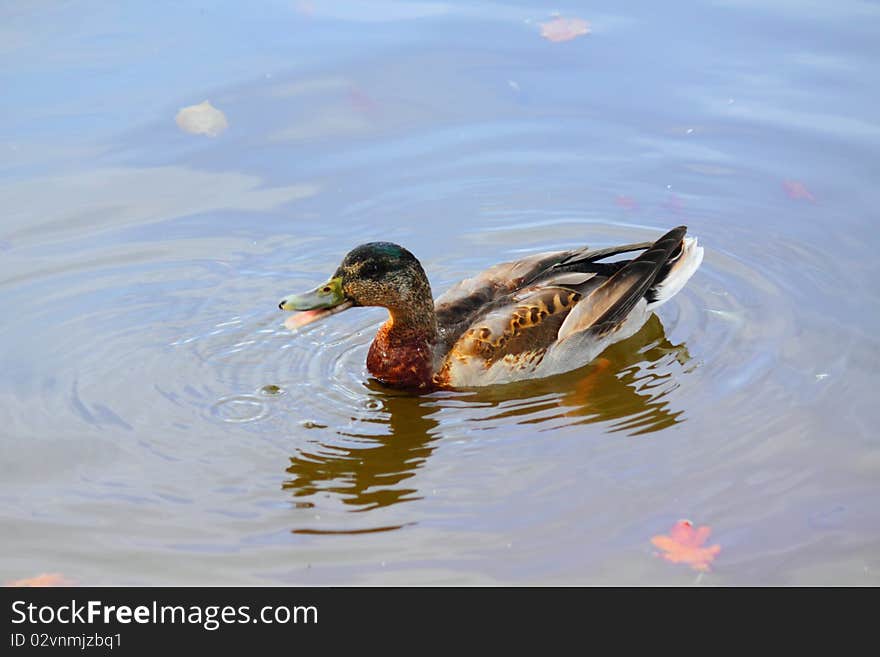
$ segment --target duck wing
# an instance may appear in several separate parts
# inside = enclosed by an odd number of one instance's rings
[[[651,246],[651,241],[599,249],[584,247],[580,249],[539,253],[519,260],[501,263],[493,266],[473,277],[462,280],[435,300],[435,310],[442,344],[448,350],[475,321],[492,312],[501,311],[508,306],[512,313],[517,303],[513,296],[527,291],[536,293],[541,286],[549,288],[557,282],[566,280],[559,277],[567,273],[577,273],[609,276],[621,267],[623,263],[599,263],[602,259],[624,253],[645,249]],[[552,299],[552,293],[545,303]]]
[[[679,226],[666,233],[635,259],[625,263],[607,279],[584,296],[566,317],[559,330],[558,338],[560,342],[586,330],[599,334],[608,332],[625,320],[639,302],[647,296],[657,281],[661,281],[683,251],[684,237],[687,230],[685,226]]]
[[[441,334],[446,340],[437,379],[437,383],[456,386],[480,385],[545,375],[577,367],[592,359],[604,345],[627,331],[609,335],[618,327],[638,328],[649,315],[645,310],[654,293],[682,254],[686,227],[679,227],[670,231],[655,242],[592,250],[587,249],[534,256],[527,261],[499,265],[461,284],[437,300],[438,318],[446,332]],[[599,261],[610,256],[637,250],[644,251],[634,259],[607,263]],[[519,275],[516,279],[504,273],[513,271]],[[576,335],[587,340],[572,340]]]
[[[459,385],[477,384],[488,369],[501,362],[507,370],[532,370],[538,365],[549,347],[557,341],[558,332],[570,312],[589,290],[601,284],[605,277],[595,273],[563,272],[497,300],[458,331],[448,350],[443,356],[443,363],[439,370],[438,382]]]

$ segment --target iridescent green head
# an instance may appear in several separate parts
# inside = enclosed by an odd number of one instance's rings
[[[382,306],[391,310],[393,316],[397,311],[405,313],[419,312],[426,298],[432,305],[430,287],[422,266],[412,253],[399,245],[388,242],[373,242],[356,247],[347,254],[330,280],[310,292],[286,297],[278,306],[284,310],[307,311],[292,324],[298,327],[354,306]]]

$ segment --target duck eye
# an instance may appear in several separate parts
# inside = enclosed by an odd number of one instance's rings
[[[378,263],[374,262],[366,262],[361,268],[359,274],[362,278],[376,279],[380,277],[384,272]]]

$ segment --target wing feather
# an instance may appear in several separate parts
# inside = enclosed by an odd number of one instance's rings
[[[680,226],[669,231],[636,258],[627,263],[582,299],[568,315],[560,328],[558,337],[560,341],[587,329],[603,332],[609,330],[626,318],[636,305],[645,295],[660,273],[669,263],[681,248],[683,238],[686,233],[686,227]]]

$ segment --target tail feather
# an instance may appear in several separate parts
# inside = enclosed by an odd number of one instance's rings
[[[654,309],[667,301],[680,291],[699,267],[703,259],[704,249],[698,245],[697,237],[684,237],[681,252],[669,265],[665,271],[660,272],[655,282],[645,295],[648,302],[648,310]]]
[[[587,329],[597,333],[605,332],[620,324],[655,285],[669,264],[679,258],[683,252],[684,238],[687,230],[685,226],[679,226],[667,232],[636,258],[628,262],[577,304],[564,321],[557,336],[562,340]]]

